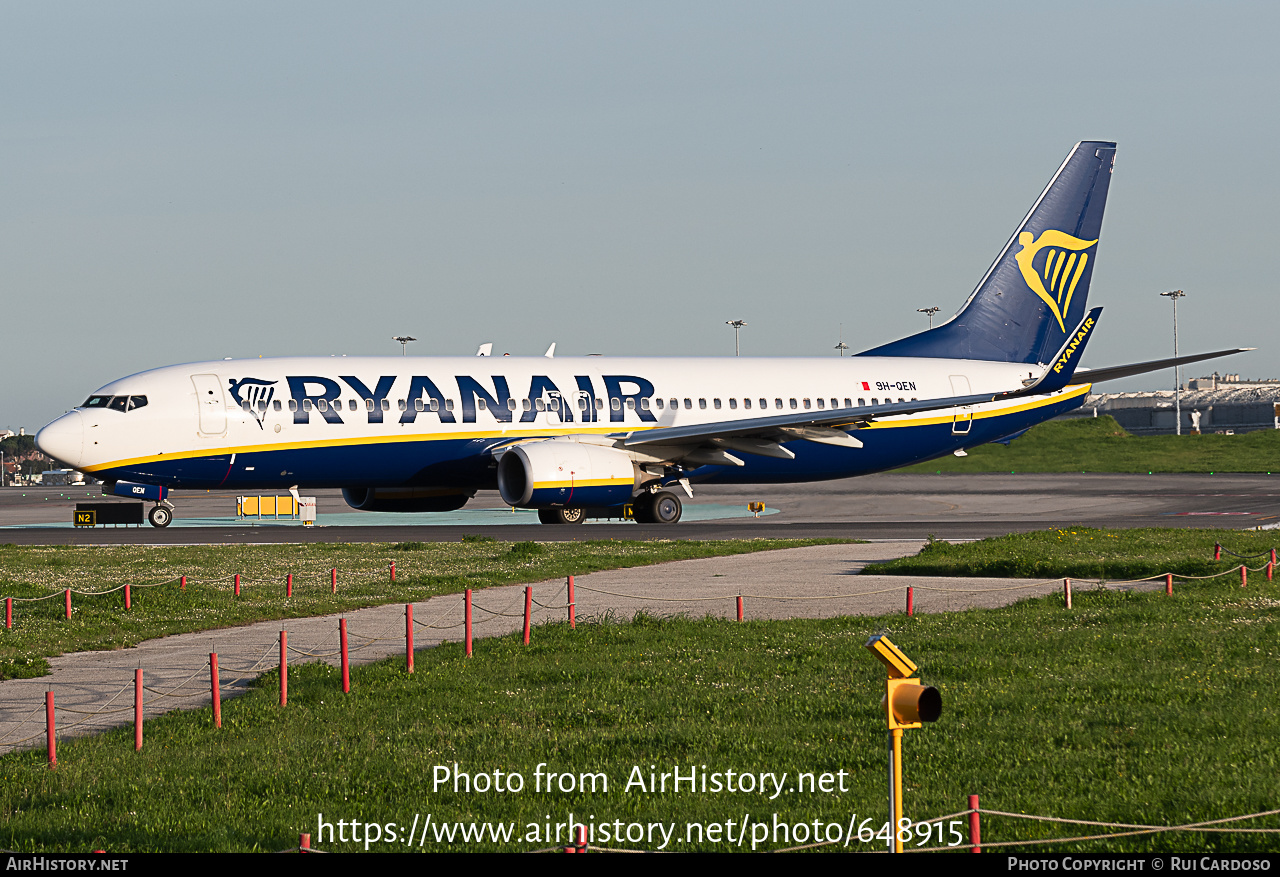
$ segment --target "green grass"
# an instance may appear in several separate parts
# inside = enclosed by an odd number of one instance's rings
[[[910,473],[1062,473],[1070,472],[1115,473],[1280,473],[1280,431],[1267,430],[1238,435],[1131,436],[1110,416],[1075,420],[1046,422],[1006,445],[989,444],[970,449],[966,457],[949,456],[897,470]]]
[[[1188,529],[1097,529],[1073,527],[1006,535],[956,545],[931,539],[917,555],[866,566],[864,573],[930,576],[969,576],[1035,578],[1070,577],[1116,580],[1140,578],[1167,573],[1183,576],[1205,576],[1239,568],[1242,562],[1255,570],[1269,561],[1269,549],[1280,546],[1280,533],[1271,531],[1202,530]],[[1220,561],[1213,560],[1215,542],[1240,555],[1260,555],[1244,560],[1224,551]],[[1252,580],[1265,578],[1261,573],[1253,573]]]
[[[22,851],[273,850],[294,846],[303,831],[325,850],[360,850],[364,845],[319,838],[318,819],[395,824],[403,837],[414,820],[513,822],[517,841],[506,845],[428,842],[424,850],[535,849],[554,845],[540,831],[547,822],[675,822],[680,837],[689,822],[821,823],[884,822],[885,733],[880,704],[885,672],[863,647],[869,634],[887,631],[943,695],[941,721],[905,734],[906,814],[917,819],[962,810],[968,794],[979,793],[985,808],[1078,819],[1172,825],[1271,810],[1280,798],[1280,692],[1275,684],[1280,599],[1276,587],[1199,585],[1164,594],[1080,591],[1069,613],[1056,598],[1033,599],[1007,608],[928,616],[760,622],[648,618],[537,628],[529,648],[513,637],[482,641],[469,661],[456,643],[419,652],[412,677],[397,660],[355,669],[352,694],[342,695],[336,669],[314,665],[291,669],[289,706],[278,706],[274,673],[263,678],[257,690],[223,706],[223,729],[213,730],[209,708],[148,722],[144,749],[134,753],[131,729],[60,744],[58,769],[50,771],[38,751],[0,757],[0,847]],[[773,800],[756,793],[651,792],[624,788],[634,768],[646,776],[704,765],[708,771],[807,772],[845,775],[846,791],[786,793]],[[1022,848],[1026,851],[1272,851],[1275,835],[1181,833]],[[985,816],[982,837],[988,843],[1094,833],[1094,829]],[[469,773],[521,773],[526,787],[519,793],[460,791],[433,786],[437,766],[454,769]],[[603,772],[609,791],[535,792],[537,765],[554,772]],[[729,850],[727,842],[668,845],[668,849]],[[1240,827],[1279,827],[1275,817]],[[404,850],[404,845],[379,842],[371,850]],[[651,849],[658,841],[607,845]],[[780,837],[761,848],[788,846]]]
[[[260,620],[314,616],[385,603],[415,601],[438,595],[675,560],[728,555],[814,544],[833,540],[624,541],[604,540],[557,543],[502,543],[488,537],[464,536],[461,543],[336,544],[250,546],[133,547],[0,547],[0,597],[14,597],[14,630],[0,629],[0,679],[39,676],[48,672],[47,658],[67,652],[123,648],[160,636],[246,624]],[[65,619],[63,589],[94,594],[73,593],[71,619]],[[122,585],[132,586],[132,611],[125,611]],[[330,594],[330,569],[338,568],[338,594]],[[232,576],[242,574],[241,598],[234,598]],[[294,574],[293,597],[285,599],[285,582],[288,573]],[[394,561],[397,575],[393,585],[388,571]],[[177,585],[182,575],[189,576],[185,591]]]

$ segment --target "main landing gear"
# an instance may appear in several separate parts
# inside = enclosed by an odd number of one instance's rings
[[[163,528],[168,526],[171,522],[173,518],[173,512],[171,507],[166,504],[157,504],[148,514],[149,521],[152,526],[158,528]]]
[[[674,524],[680,520],[682,512],[682,505],[680,499],[671,492],[662,491],[655,493],[646,493],[639,496],[633,501],[633,518],[637,523],[646,524]]]

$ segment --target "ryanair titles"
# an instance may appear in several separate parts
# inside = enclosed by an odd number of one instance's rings
[[[419,416],[436,416],[440,423],[476,423],[479,410],[501,423],[533,423],[543,411],[563,422],[622,422],[631,411],[643,422],[657,422],[650,405],[655,389],[648,379],[631,375],[574,376],[574,386],[560,387],[547,375],[532,375],[526,393],[513,395],[506,376],[494,375],[487,379],[470,376],[455,376],[456,396],[442,391],[437,381],[426,375],[379,377],[372,386],[355,376],[286,376],[290,396],[288,404],[295,424],[307,424],[315,414],[329,424],[342,424],[345,418],[365,418],[371,425],[396,416],[401,424],[414,423]],[[361,402],[342,401],[353,393]],[[238,387],[250,379],[231,380]],[[597,380],[602,383],[603,395],[598,395]]]
[[[1052,368],[1055,373],[1060,373],[1067,365],[1090,332],[1096,324],[1092,317],[1088,317],[1082,323]]]

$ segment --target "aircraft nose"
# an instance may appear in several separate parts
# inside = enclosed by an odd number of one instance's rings
[[[78,411],[72,411],[58,418],[41,429],[35,437],[35,443],[40,451],[73,468],[77,468],[83,460],[84,430],[83,415]]]

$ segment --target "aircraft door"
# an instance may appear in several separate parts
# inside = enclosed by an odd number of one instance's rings
[[[199,433],[206,436],[221,435],[227,431],[226,405],[220,378],[216,375],[193,375],[191,379],[196,391],[199,421]]]
[[[967,407],[960,410],[953,418],[952,435],[967,435],[970,431],[972,425],[973,415],[971,410]],[[971,395],[970,385],[967,376],[961,375],[951,375],[950,379],[953,396],[964,396]]]

